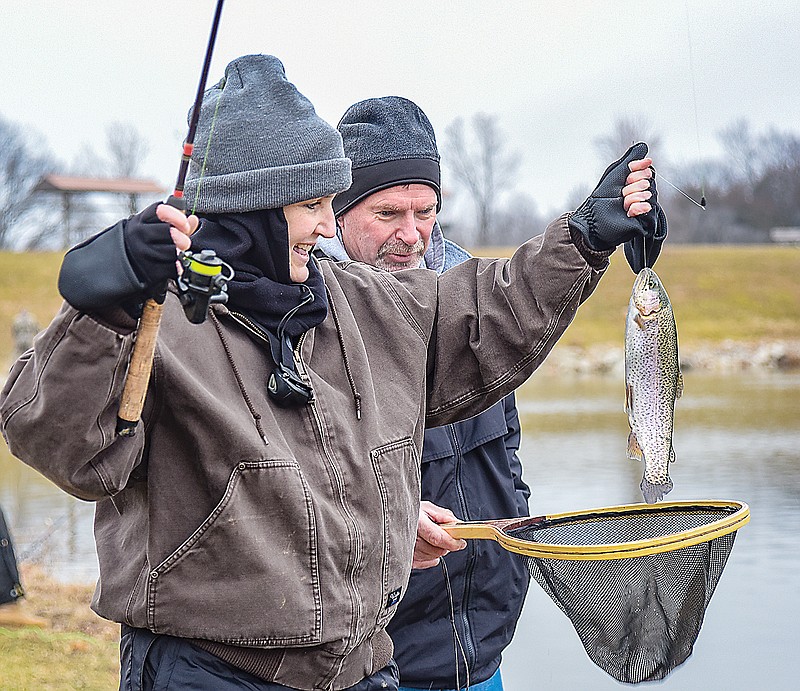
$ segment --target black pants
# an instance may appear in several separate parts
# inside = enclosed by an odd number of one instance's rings
[[[2,510],[0,508],[0,604],[11,602],[22,596],[23,592],[19,582],[19,575],[16,560],[10,535]]]
[[[265,681],[229,665],[213,655],[192,645],[184,639],[154,634],[146,629],[135,629],[122,624],[120,648],[121,671],[120,676],[120,691],[241,691],[296,691],[287,686]],[[350,687],[347,691],[398,691],[399,673],[393,660],[386,668]]]

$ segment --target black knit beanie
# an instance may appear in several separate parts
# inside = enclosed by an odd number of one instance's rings
[[[340,133],[317,115],[312,104],[287,80],[282,63],[275,57],[267,55],[249,55],[235,59],[227,66],[224,79],[204,93],[193,153],[185,186],[187,208],[200,213],[237,213],[276,208],[340,192],[348,187],[351,181],[350,161],[344,156]]]
[[[433,188],[437,196],[437,212],[441,207],[441,201],[439,156],[433,127],[424,112],[413,102],[402,97],[390,96],[365,100],[351,106],[342,117],[337,127],[342,136],[345,154],[352,160],[352,186],[335,197],[333,204],[335,214],[339,216],[373,193],[397,185],[421,183]]]

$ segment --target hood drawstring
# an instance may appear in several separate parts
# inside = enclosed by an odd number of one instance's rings
[[[269,445],[269,441],[266,436],[261,423],[262,416],[255,409],[251,399],[245,388],[244,383],[237,366],[234,360],[226,337],[220,323],[213,311],[209,311],[209,315],[219,337],[243,398],[254,421],[257,430],[265,445]]]
[[[351,390],[355,406],[357,420],[361,420],[361,395],[358,391],[352,373],[344,341],[337,311],[333,300],[326,286],[326,290],[328,299],[328,307],[333,319],[335,325],[337,336],[342,354],[345,369]]]

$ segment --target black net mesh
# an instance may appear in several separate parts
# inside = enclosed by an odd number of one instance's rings
[[[734,543],[735,531],[705,542],[657,554],[619,559],[577,560],[525,557],[531,574],[570,619],[588,655],[598,666],[620,682],[631,683],[660,680],[690,656],[708,605]],[[531,526],[506,531],[513,537],[543,544],[586,545],[632,542],[652,539],[705,526],[732,513],[724,509],[630,512],[579,519],[547,521],[543,527]]]

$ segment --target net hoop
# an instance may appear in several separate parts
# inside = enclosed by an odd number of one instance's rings
[[[737,530],[750,521],[750,510],[746,503],[735,501],[692,501],[664,502],[656,504],[636,504],[607,507],[521,519],[510,519],[487,522],[468,522],[442,525],[453,537],[494,539],[506,549],[525,556],[554,559],[591,561],[630,558],[663,553],[714,540]],[[576,524],[593,521],[646,514],[716,512],[720,511],[729,513],[702,526],[645,540],[618,543],[585,545],[577,544],[551,544],[534,542],[513,537],[506,531],[528,527],[550,527],[565,523]]]

